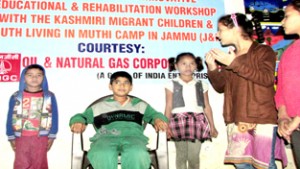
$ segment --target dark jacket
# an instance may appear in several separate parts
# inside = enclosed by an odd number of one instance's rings
[[[221,93],[224,93],[224,100],[223,115],[226,124],[231,123],[244,122],[260,124],[276,124],[277,120],[277,112],[275,107],[274,98],[275,91],[274,88],[274,75],[276,60],[276,53],[268,46],[259,44],[254,42],[248,51],[248,53],[237,57],[228,67],[222,67],[221,71],[217,70],[212,71],[208,71],[208,76],[215,90]]]

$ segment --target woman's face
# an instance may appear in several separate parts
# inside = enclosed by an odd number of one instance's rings
[[[218,25],[218,30],[217,35],[216,35],[222,45],[227,45],[232,44],[233,40],[233,37],[237,35],[234,35],[234,28],[229,28],[222,23],[219,22]]]
[[[296,10],[293,6],[289,5],[290,6],[287,6],[285,10],[285,14],[284,18],[281,22],[283,27],[286,34],[296,34],[300,35],[300,12]]]

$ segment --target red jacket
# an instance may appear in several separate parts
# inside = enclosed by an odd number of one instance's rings
[[[276,94],[275,98],[276,102],[276,106],[278,107],[282,105],[286,106],[287,114],[291,117],[300,116],[300,108],[299,104],[300,98],[300,92],[299,88],[300,80],[300,56],[299,58],[300,52],[300,40],[297,40],[287,48],[284,52],[279,63],[278,76],[278,82]]]

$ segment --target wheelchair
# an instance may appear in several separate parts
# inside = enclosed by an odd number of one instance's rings
[[[93,168],[89,161],[87,157],[87,154],[88,150],[85,145],[88,139],[85,133],[87,132],[86,130],[84,133],[76,134],[77,133],[72,133],[72,142],[71,163],[71,169],[93,169]],[[151,164],[148,169],[168,169],[168,158],[167,143],[167,139],[166,134],[167,133],[159,131],[161,132],[156,133],[156,144],[154,149],[148,149],[149,154],[151,159]],[[87,108],[88,108],[97,103],[108,97],[112,97],[109,95],[100,98],[91,103]],[[118,163],[121,164],[121,157],[119,154]],[[143,126],[146,128],[146,124]],[[148,124],[147,125],[151,126],[153,125]],[[152,126],[153,130],[155,129]],[[133,97],[135,96],[130,96]]]

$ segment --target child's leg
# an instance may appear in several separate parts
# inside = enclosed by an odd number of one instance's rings
[[[191,141],[186,142],[188,143],[188,169],[199,169],[200,167],[200,158],[199,154],[200,156],[201,142],[197,140],[194,142],[189,142]]]
[[[16,141],[16,147],[15,158],[14,167],[15,169],[32,168],[41,168],[46,169],[48,168],[47,157],[47,151],[48,137],[27,136],[25,137],[17,138]]]
[[[92,165],[94,169],[117,169],[118,163],[118,145],[119,139],[113,138],[105,137],[100,139],[99,139],[91,144],[91,147],[88,153],[88,158]]]
[[[26,154],[30,149],[29,145],[27,143],[27,139],[23,139],[23,137],[19,137],[21,138],[16,138],[15,143],[16,141],[15,158],[14,165],[14,169],[21,169],[22,167],[27,168],[30,166],[30,160]]]
[[[138,138],[140,137],[126,137],[120,142],[122,142],[121,153],[121,163],[122,169],[147,169],[150,167],[151,159],[150,161],[150,156],[146,146],[147,144],[147,142],[143,139]]]
[[[175,141],[176,155],[176,169],[187,169],[188,152],[188,142],[186,141]]]
[[[35,137],[33,142],[31,143],[34,144],[34,145],[31,151],[32,154],[31,155],[33,159],[32,162],[32,168],[39,168],[48,169],[47,154],[48,141],[48,137],[42,136],[39,137]]]

